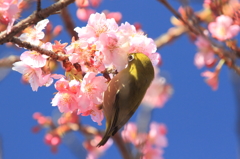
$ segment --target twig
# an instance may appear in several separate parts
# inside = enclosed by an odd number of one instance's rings
[[[0,33],[0,45],[1,45],[9,41],[15,35],[29,26],[33,24],[35,24],[41,20],[45,19],[46,18],[52,14],[53,14],[58,11],[62,9],[71,3],[75,2],[73,1],[75,0],[59,0],[59,1],[55,3],[49,7],[41,10],[41,11],[38,12],[36,11],[30,15],[30,16],[16,24],[17,25],[14,25],[10,33],[8,35],[6,30]]]
[[[41,9],[41,0],[37,0],[37,11],[38,13]]]
[[[178,26],[180,27],[173,27],[168,30],[168,32],[160,36],[156,39],[155,38],[155,43],[158,49],[162,47],[172,41],[180,36],[185,33],[186,33],[186,27],[182,26]]]
[[[192,25],[191,25],[186,21],[185,21],[179,13],[165,0],[157,0],[164,5],[168,10],[169,8],[169,12],[170,10],[173,14],[174,15],[180,20],[187,26],[189,30],[196,34],[202,34],[202,33],[192,27]]]
[[[19,39],[15,37],[13,37],[8,41],[11,42],[12,42],[16,44],[21,47],[27,48],[29,50],[33,50],[45,55],[49,56],[54,59],[56,60],[63,61],[68,59],[68,56],[62,53],[56,53],[52,51],[47,50],[35,45],[33,45],[27,42],[22,41]]]
[[[63,8],[65,9],[62,9],[61,15],[64,23],[67,30],[70,35],[71,36],[75,38],[76,40],[78,39],[78,35],[77,34],[74,30],[75,26],[74,22],[73,22],[71,17],[69,13],[67,8]]]
[[[8,68],[12,67],[12,64],[18,61],[20,61],[20,60],[19,56],[11,55],[5,58],[0,59],[0,67],[3,67]]]

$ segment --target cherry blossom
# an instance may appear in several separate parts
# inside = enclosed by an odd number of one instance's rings
[[[217,90],[218,88],[218,82],[219,84],[218,77],[218,71],[213,72],[209,71],[206,71],[201,74],[203,77],[206,77],[206,80],[205,80],[208,85],[213,89],[211,90]]]
[[[103,94],[107,87],[106,79],[102,76],[96,76],[97,74],[92,72],[88,72],[84,77],[82,82],[81,85],[81,90],[79,94],[78,101],[79,107],[82,113],[88,110],[89,110],[90,106],[101,104],[103,99]]]
[[[106,144],[98,148],[98,147],[95,146],[101,141],[102,137],[98,135],[95,135],[93,139],[85,141],[83,144],[84,148],[88,151],[88,154],[87,159],[96,159],[112,145],[113,142],[110,138]]]
[[[99,40],[96,44],[96,49],[97,49],[102,52],[104,58],[103,61],[106,67],[115,67],[117,71],[120,71],[126,67],[127,61],[128,52],[127,52],[129,49],[128,45],[124,45],[127,41],[126,42],[126,38],[119,36],[113,32],[109,33],[102,33],[99,38]]]
[[[59,92],[56,94],[52,100],[52,106],[58,106],[60,112],[72,112],[78,109],[77,94],[79,92],[80,88],[80,84],[78,81],[74,80],[72,80],[69,82],[63,78],[60,79],[60,80],[56,82],[55,87]]]
[[[135,147],[139,149],[139,151],[143,154],[143,158],[148,159],[162,158],[163,150],[161,149],[167,146],[167,139],[165,135],[166,135],[166,129],[165,125],[156,123],[157,122],[152,122],[150,125],[150,129],[148,134],[146,133],[139,133],[136,124],[131,122],[124,126],[124,130],[122,132],[123,141],[132,143]]]
[[[215,63],[215,60],[214,53],[209,42],[205,39],[203,37],[199,36],[197,39],[197,42],[196,40],[195,44],[198,48],[199,50],[200,51],[195,54],[194,63],[199,69],[203,67],[204,66],[210,66]]]
[[[159,74],[159,70],[157,67],[153,67],[155,68],[155,77],[147,90],[147,91],[144,97],[142,102],[148,106],[154,107],[158,108],[163,107],[163,106],[173,93],[173,89],[171,85],[168,84],[165,78],[158,75]]]
[[[76,14],[79,19],[83,21],[87,21],[89,18],[91,14],[95,13],[95,10],[88,8],[80,8],[78,9]]]
[[[18,13],[20,12],[19,5],[22,1],[23,0],[14,1],[16,0],[0,0],[0,22],[6,24],[8,24],[7,31],[8,34],[10,32],[13,25],[15,21],[18,17]]]
[[[166,127],[164,124],[159,124],[155,122],[152,122],[150,125],[150,127],[148,139],[149,139],[148,141],[155,145],[159,147],[167,147],[168,144],[166,136],[165,136],[167,132]]]
[[[43,31],[41,31],[45,28],[49,21],[48,19],[44,19],[44,20],[38,22],[37,25],[34,26],[34,28],[30,28],[24,31],[26,33],[21,34],[19,38],[20,40],[28,42],[35,45],[39,45],[40,44],[40,40],[44,38],[45,35]]]
[[[124,126],[124,129],[121,133],[122,137],[125,142],[128,142],[135,143],[135,142],[137,135],[137,127],[135,123],[130,122],[128,123]]]
[[[42,86],[43,85],[42,80],[42,72],[41,68],[35,68],[30,66],[26,64],[22,61],[18,61],[20,62],[15,62],[12,69],[22,74],[27,78],[29,83],[30,83],[31,86],[33,91],[37,91],[39,86]]]
[[[96,14],[91,14],[90,19],[89,17],[88,23],[86,27],[80,28],[79,27],[75,28],[75,30],[78,34],[79,38],[84,38],[89,39],[92,41],[96,41],[100,35],[100,34],[110,32],[116,32],[118,28],[118,26],[115,20],[113,19],[106,19],[106,17],[104,13],[100,14],[98,13],[94,13]]]
[[[161,149],[154,148],[150,146],[146,146],[148,147],[144,147],[142,151],[143,155],[143,157],[141,158],[146,159],[163,159],[162,154],[163,154],[163,150]]]
[[[213,37],[221,41],[226,41],[224,40],[230,39],[236,36],[238,33],[240,29],[240,27],[237,25],[232,25],[233,21],[232,18],[229,17],[225,15],[222,15],[216,18],[216,22],[211,22],[208,26],[208,28]]]

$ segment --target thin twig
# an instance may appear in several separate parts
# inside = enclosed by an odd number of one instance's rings
[[[68,59],[68,56],[62,53],[56,53],[52,51],[47,50],[35,45],[33,45],[27,42],[22,41],[19,39],[15,37],[11,37],[13,38],[8,41],[11,42],[12,42],[16,44],[21,47],[27,48],[29,50],[33,50],[45,55],[49,56],[54,59],[56,60],[63,61]]]
[[[8,35],[6,30],[0,33],[0,45],[1,45],[9,41],[15,35],[29,26],[33,24],[35,24],[41,20],[42,20],[53,14],[58,11],[62,9],[71,3],[75,2],[73,1],[75,0],[59,0],[59,1],[55,3],[49,7],[41,10],[41,11],[38,12],[36,11],[33,13],[28,17],[21,21],[15,25],[13,27],[10,33]]]

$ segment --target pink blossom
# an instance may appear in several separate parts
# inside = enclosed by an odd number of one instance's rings
[[[161,59],[159,54],[157,53],[156,52],[157,49],[155,44],[152,38],[146,38],[148,37],[141,35],[137,35],[130,39],[130,48],[129,52],[132,53],[134,53],[139,52],[147,55],[151,60],[153,64],[153,65],[157,65]]]
[[[109,19],[114,18],[112,19],[116,19],[115,20],[118,24],[120,22],[122,18],[122,14],[119,12],[111,12],[107,13],[104,14],[106,14],[106,18]]]
[[[46,86],[47,87],[48,87],[53,83],[53,79],[59,79],[65,77],[63,75],[57,74],[49,74],[45,75],[42,75],[42,79],[40,80],[42,85]]]
[[[68,91],[69,87],[69,81],[68,81],[63,78],[62,78],[55,83],[55,88],[59,91]]]
[[[206,65],[206,66],[210,66],[215,63],[214,53],[209,42],[205,39],[203,37],[199,36],[197,39],[196,43],[195,41],[195,46],[196,44],[199,50],[199,52],[195,54],[194,64],[199,68],[201,68]]]
[[[124,127],[123,131],[121,133],[122,137],[125,142],[129,142],[134,143],[137,136],[137,127],[135,123],[130,122],[128,123],[124,126]]]
[[[100,4],[102,0],[89,0],[92,6],[94,7],[98,7]]]
[[[75,2],[78,7],[80,8],[84,7],[88,7],[89,5],[89,0],[76,0]]]
[[[31,66],[37,68],[45,66],[45,65],[47,61],[46,59],[49,57],[45,55],[42,55],[42,54],[35,51],[26,51],[22,53],[20,57],[21,60],[25,62],[23,63],[26,63]]]
[[[106,144],[100,147],[96,147],[96,146],[101,140],[103,138],[97,135],[91,140],[88,140],[83,143],[84,148],[88,151],[88,154],[87,159],[95,159],[100,158],[98,157],[102,155],[100,154],[103,154],[112,144],[113,142],[110,138]]]
[[[77,101],[78,93],[80,90],[80,84],[78,81],[74,80],[68,81],[63,78],[60,79],[60,80],[55,83],[55,88],[59,91],[54,97],[52,100],[52,106],[58,106],[60,112],[72,112],[76,110],[78,110],[78,103]]]
[[[56,134],[47,133],[44,138],[44,140],[47,145],[51,146],[51,149],[52,153],[56,153],[57,151],[57,147],[61,144],[61,140],[62,140],[60,136]]]
[[[155,68],[155,77],[149,87],[142,101],[144,103],[148,106],[159,108],[164,106],[164,105],[170,97],[172,95],[173,91],[173,90],[172,86],[168,84],[165,78],[161,77],[158,74],[159,70],[156,66]]]
[[[122,137],[125,142],[129,142],[133,144],[133,145],[137,147],[141,146],[140,147],[147,142],[147,133],[138,133],[138,131],[137,127],[135,123],[131,123],[131,122],[127,124],[126,124],[123,131],[122,132]]]
[[[27,78],[29,83],[30,83],[31,86],[33,91],[37,91],[39,86],[42,86],[43,85],[41,79],[42,81],[42,72],[41,68],[34,68],[26,64],[22,61],[18,61],[20,62],[15,62],[12,69],[22,74]]]
[[[61,113],[66,112],[64,113],[68,112],[72,112],[78,109],[78,106],[76,94],[72,93],[69,91],[61,91],[56,94],[52,100],[52,106],[58,106],[59,110]]]
[[[102,110],[99,110],[96,105],[92,107],[91,114],[90,113],[91,118],[93,121],[98,123],[98,125],[102,125],[101,121],[103,120],[104,116]]]
[[[22,53],[20,57],[21,60],[25,62],[24,63],[28,64],[29,66],[34,67],[36,68],[45,66],[47,61],[48,56],[35,51],[26,51]],[[52,44],[49,42],[45,43],[47,44],[42,44],[41,47],[42,48],[49,50],[52,50]]]
[[[118,32],[127,37],[133,37],[138,34],[134,25],[131,25],[127,22],[123,23],[119,26],[119,28]]]
[[[92,109],[91,106],[101,104],[103,99],[103,94],[106,89],[107,89],[107,85],[106,81],[108,81],[102,76],[95,76],[98,74],[91,72],[87,72],[83,79],[82,83],[81,84],[81,91],[79,95],[78,102],[81,112],[84,112],[90,109]]]
[[[16,1],[14,0],[1,0],[0,3],[0,22],[6,24],[8,24],[7,31],[8,34],[10,32],[13,25],[13,24],[18,17],[18,13],[20,12],[19,5],[22,1],[23,0],[18,0],[16,4]]]
[[[148,147],[144,147],[142,151],[143,155],[143,159],[163,159],[162,154],[163,154],[163,150],[161,149],[150,147],[152,146],[146,146]]]
[[[232,25],[233,21],[232,18],[224,15],[222,15],[216,18],[216,22],[211,22],[208,26],[208,28],[211,33],[213,37],[221,41],[222,41],[233,38],[234,37],[237,35],[240,29],[240,27],[237,25]]]
[[[80,8],[76,11],[78,12],[76,13],[78,18],[83,21],[87,21],[89,19],[90,15],[96,12],[95,10],[88,8]]]
[[[80,28],[78,27],[74,29],[78,34],[79,38],[85,38],[89,39],[90,38],[93,40],[97,40],[97,39],[100,35],[100,34],[108,32],[116,32],[118,28],[118,26],[114,19],[106,19],[106,17],[104,13],[100,14],[98,13],[94,13],[96,14],[91,14],[86,27]]]
[[[216,71],[214,72],[206,71],[201,74],[203,77],[207,77],[206,78],[205,82],[213,89],[211,90],[217,90],[218,88],[218,73],[220,72]]]
[[[96,49],[97,49],[102,52],[102,53],[104,57],[103,62],[108,68],[108,66],[112,66],[118,70],[116,71],[120,71],[126,67],[127,61],[128,52],[129,48],[128,45],[122,45],[128,41],[125,40],[127,40],[126,38],[119,36],[117,36],[117,34],[113,32],[109,33],[102,33],[99,38],[99,40],[96,44]]]
[[[159,147],[167,147],[168,144],[166,136],[166,131],[167,133],[166,126],[163,124],[159,124],[155,122],[153,122],[150,124],[150,128],[148,137],[148,141],[153,144]]]
[[[40,40],[44,38],[45,35],[43,31],[41,31],[45,28],[49,21],[48,19],[44,19],[44,20],[38,22],[37,25],[35,25],[33,29],[28,29],[25,33],[21,34],[19,38],[20,40],[28,42],[35,45],[39,45],[40,44]]]

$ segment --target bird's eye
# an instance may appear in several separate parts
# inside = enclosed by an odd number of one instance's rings
[[[134,59],[134,55],[130,55],[129,54],[128,59],[129,62],[133,60]]]

